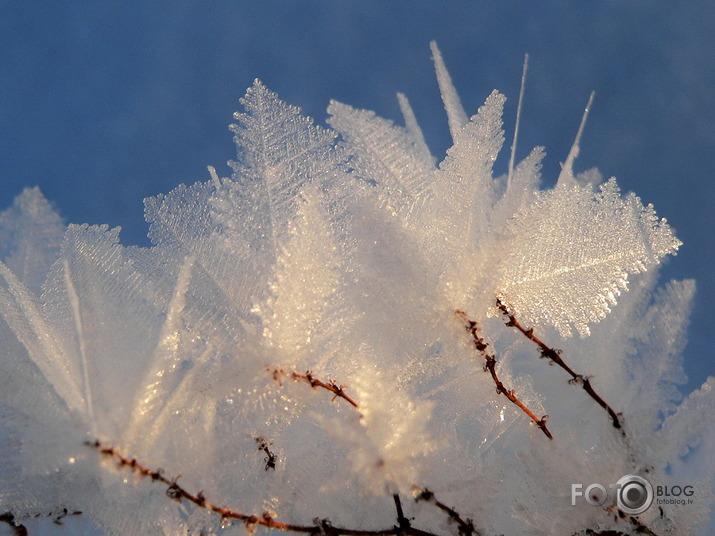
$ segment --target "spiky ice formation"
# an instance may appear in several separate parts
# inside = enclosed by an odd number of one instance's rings
[[[494,164],[505,140],[501,119],[506,97],[494,91],[471,118],[465,112],[435,43],[431,49],[454,143],[440,163],[430,154],[407,98],[399,95],[406,127],[338,102],[329,104],[329,129],[318,126],[257,81],[247,92],[233,128],[239,152],[230,177],[222,178],[210,167],[211,179],[145,200],[153,248],[122,247],[117,228],[63,224],[37,189],[26,190],[0,218],[0,338],[0,414],[3,419],[0,507],[14,522],[50,512],[79,511],[105,534],[226,534],[230,523],[306,532],[345,529],[417,534],[468,534],[472,525],[479,534],[608,534],[631,531],[688,534],[709,515],[711,463],[698,475],[687,463],[708,458],[701,445],[712,445],[713,379],[681,403],[676,386],[683,376],[679,357],[694,287],[690,280],[656,287],[655,266],[680,245],[670,227],[633,194],[622,196],[613,178],[594,190],[591,178],[572,173],[577,143],[554,190],[538,190],[542,149],[536,148],[505,177],[494,177]],[[697,491],[693,505],[664,505],[633,516],[571,500],[572,483],[614,483],[625,474],[646,475],[654,484],[692,484]],[[539,361],[539,355],[555,362],[556,355],[572,373]]]

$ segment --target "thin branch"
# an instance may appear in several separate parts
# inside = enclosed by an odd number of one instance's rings
[[[296,381],[302,381],[308,383],[314,389],[319,387],[334,393],[333,401],[336,398],[341,398],[345,400],[355,408],[359,409],[358,403],[345,393],[346,386],[337,384],[333,379],[326,383],[314,377],[309,369],[305,374],[301,374],[294,372],[288,372],[278,368],[269,368],[268,370],[272,373],[275,381],[282,385],[281,380],[283,376],[288,376]]]
[[[6,512],[0,515],[0,521],[9,525],[15,536],[28,536],[28,532],[26,527],[22,523],[18,523],[15,519],[14,515],[10,512]]]
[[[624,533],[619,531],[609,530],[599,531],[597,532],[591,529],[587,529],[586,531],[579,533],[585,536],[629,536]],[[576,533],[574,536],[578,536]]]
[[[618,517],[627,521],[634,527],[636,534],[644,534],[648,536],[659,536],[654,532],[648,527],[640,522],[637,517],[631,515],[627,515],[619,509],[618,512]]]
[[[53,512],[46,517],[53,517],[53,523],[58,525],[62,525],[62,519],[69,516],[77,516],[82,514],[82,511],[70,511],[66,508],[62,508],[62,510],[58,512]]]
[[[406,519],[407,523],[400,521],[403,526],[395,526],[380,530],[361,530],[333,526],[327,518],[314,518],[315,525],[300,525],[281,522],[275,519],[271,513],[265,511],[260,515],[251,515],[238,512],[227,507],[214,505],[205,497],[202,491],[193,494],[177,482],[178,477],[172,479],[164,476],[162,469],[152,469],[142,464],[135,459],[126,457],[113,447],[104,444],[98,440],[84,443],[100,451],[103,455],[117,460],[120,468],[127,468],[139,475],[168,486],[166,490],[167,497],[178,502],[185,500],[196,506],[220,515],[223,520],[237,520],[243,522],[249,530],[257,526],[261,526],[271,529],[318,535],[323,534],[327,536],[387,536],[391,535],[424,536],[438,536],[434,534],[412,527]],[[404,517],[400,518],[398,512],[398,521]]]
[[[396,508],[398,525],[403,532],[405,532],[412,527],[409,519],[405,517],[403,511],[399,494],[395,493],[393,496],[394,503]]]
[[[57,525],[63,525],[62,521],[65,517],[81,515],[82,511],[69,511],[66,507],[59,510],[53,511],[49,513],[42,513],[28,514],[24,516],[25,519],[34,518],[52,518],[52,522]],[[28,529],[10,512],[6,512],[0,515],[0,523],[5,523],[9,525],[15,536],[28,536]]]
[[[454,508],[449,507],[445,504],[437,499],[432,491],[415,487],[413,490],[415,494],[415,502],[423,501],[432,503],[449,516],[450,522],[456,523],[458,526],[459,536],[480,536],[480,534],[475,528],[471,517],[464,520]]]
[[[554,439],[546,425],[547,415],[542,416],[540,419],[519,400],[514,391],[506,388],[500,380],[496,372],[496,360],[495,356],[487,352],[488,345],[478,333],[478,324],[467,317],[466,313],[460,310],[454,311],[465,323],[465,328],[472,336],[475,348],[482,354],[486,362],[484,370],[489,372],[496,386],[497,393],[505,395],[509,400],[523,411],[542,431],[549,439]]]
[[[496,304],[506,319],[505,322],[507,326],[514,327],[539,347],[541,353],[541,357],[548,359],[552,362],[557,364],[571,376],[570,384],[580,384],[593,400],[601,406],[609,415],[615,428],[621,430],[622,436],[626,435],[622,427],[619,416],[595,391],[591,385],[588,377],[577,373],[568,366],[563,360],[560,355],[561,351],[550,347],[534,335],[533,329],[522,326],[501,300],[497,299]]]

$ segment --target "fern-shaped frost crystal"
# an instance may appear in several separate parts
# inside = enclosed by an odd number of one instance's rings
[[[628,275],[642,272],[658,264],[664,255],[675,253],[681,243],[674,235],[664,219],[658,220],[651,205],[643,206],[639,198],[632,194],[622,197],[615,179],[611,179],[594,194],[590,187],[577,184],[560,186],[551,191],[540,193],[534,203],[517,214],[507,226],[508,236],[501,277],[498,286],[499,299],[511,306],[516,314],[530,323],[548,323],[556,327],[562,335],[568,335],[573,327],[583,335],[589,334],[588,324],[602,320],[616,302],[616,297],[627,288]]]
[[[715,400],[712,378],[681,405],[676,385],[683,377],[679,356],[695,284],[673,281],[657,291],[654,267],[680,245],[667,224],[633,194],[622,196],[613,178],[601,185],[597,173],[573,177],[576,143],[555,189],[538,190],[543,149],[536,148],[502,178],[493,173],[505,137],[501,126],[505,97],[495,90],[472,117],[465,112],[437,46],[431,44],[453,145],[439,164],[430,153],[406,96],[398,95],[406,127],[335,101],[328,106],[330,128],[319,127],[256,80],[246,93],[232,127],[239,155],[228,178],[210,168],[211,178],[144,201],[152,248],[123,247],[116,228],[64,224],[37,189],[26,190],[0,218],[0,521],[19,525],[31,517],[72,513],[107,534],[230,534],[232,524],[311,534],[412,535],[689,534],[706,517],[710,496]],[[638,516],[614,515],[618,506],[596,507],[567,498],[573,482],[613,484],[625,474],[645,474],[658,486],[690,474],[698,491],[695,506],[652,508]],[[559,367],[541,366],[539,354]]]

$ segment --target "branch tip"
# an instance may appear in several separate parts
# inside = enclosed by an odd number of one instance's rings
[[[458,309],[454,313],[461,318],[464,323],[465,328],[471,335],[473,345],[483,357],[485,361],[484,370],[489,372],[495,384],[497,394],[504,394],[510,401],[521,409],[539,428],[550,439],[554,438],[548,429],[544,420],[539,418],[520,401],[516,395],[514,390],[507,389],[500,380],[496,371],[496,357],[486,351],[488,345],[480,335],[477,322],[469,319],[465,312]],[[497,299],[498,306],[502,303]]]
[[[308,383],[314,389],[321,388],[333,393],[332,401],[339,397],[343,399],[355,408],[359,409],[359,404],[345,392],[346,386],[342,384],[338,384],[336,380],[331,380],[326,383],[320,380],[314,376],[312,371],[308,370],[303,375],[296,372],[287,372],[279,368],[267,368],[272,374],[274,380],[282,387],[282,382],[281,380],[283,376],[290,376],[293,380]]]
[[[509,327],[514,327],[539,348],[540,358],[545,358],[549,360],[549,365],[557,365],[567,372],[571,377],[568,384],[575,385],[581,385],[582,387],[594,401],[605,410],[611,419],[614,428],[621,430],[623,436],[625,436],[618,414],[598,395],[590,384],[589,377],[577,373],[567,365],[561,357],[562,351],[551,347],[547,345],[539,338],[534,333],[534,328],[525,328],[516,318],[512,311],[502,302],[500,298],[496,298],[496,305],[505,318],[505,325]]]

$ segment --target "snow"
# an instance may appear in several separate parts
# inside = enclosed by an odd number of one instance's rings
[[[333,526],[377,530],[395,525],[393,494],[400,495],[414,527],[440,534],[458,533],[442,510],[409,500],[415,489],[428,489],[474,524],[480,533],[558,534],[590,530],[637,530],[639,522],[657,533],[689,534],[709,516],[712,463],[698,474],[687,465],[707,458],[712,442],[712,380],[678,404],[682,347],[695,283],[673,281],[657,287],[656,267],[681,244],[665,221],[633,194],[622,195],[614,179],[602,183],[596,172],[572,175],[578,137],[555,189],[538,190],[543,150],[537,147],[505,177],[494,177],[493,165],[505,141],[501,117],[507,98],[494,90],[472,118],[466,116],[437,45],[431,47],[454,144],[440,163],[430,154],[407,97],[398,96],[406,127],[335,101],[328,106],[330,129],[317,126],[257,80],[247,92],[232,129],[239,153],[231,175],[184,186],[145,201],[152,248],[122,247],[117,227],[63,224],[38,189],[26,190],[0,218],[0,338],[0,415],[3,421],[0,509],[21,520],[68,508],[106,534],[232,533],[220,515],[187,500],[172,502],[163,486],[135,468],[161,469],[193,493],[246,514],[309,526],[328,516]],[[615,483],[625,474],[642,474],[655,483],[690,484],[698,488],[695,505],[654,507],[632,522],[583,501],[571,506],[571,483]],[[624,420],[618,430],[599,403],[558,367],[549,367],[534,344],[506,322],[496,300],[563,357]],[[500,392],[458,310],[471,321],[496,360],[493,372],[520,403],[539,417],[547,414],[551,440]]]

